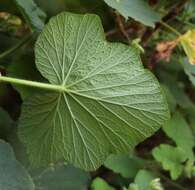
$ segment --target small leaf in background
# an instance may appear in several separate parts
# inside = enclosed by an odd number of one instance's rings
[[[184,118],[179,112],[175,112],[171,119],[167,122],[165,124],[163,127],[164,132],[168,135],[167,136],[171,138],[176,144],[179,148],[183,149],[188,160],[187,161],[184,168],[185,172],[188,177],[191,177],[192,173],[192,168],[195,160],[194,153],[193,149],[195,145],[195,138],[192,130]]]
[[[183,86],[177,83],[174,83],[170,82],[169,89],[173,95],[177,103],[181,108],[186,109],[187,109],[193,106],[194,105],[190,98],[188,96],[185,92],[184,90],[186,90],[182,87]],[[173,82],[175,82],[174,80]]]
[[[187,155],[186,155],[184,150],[178,147],[174,147],[170,145],[166,144],[161,144],[160,146],[153,149],[152,154],[156,160],[160,162],[162,164],[163,168],[164,169],[170,171],[171,178],[174,180],[176,180],[182,173],[184,168],[185,167],[181,164],[187,160]]]
[[[166,97],[169,107],[170,111],[173,112],[175,111],[177,104],[177,103],[174,96],[173,95],[170,90],[166,85],[161,85]]]
[[[87,190],[88,184],[89,186],[90,177],[89,173],[85,172],[81,170],[68,165],[69,166],[66,166],[62,164],[59,164],[54,167],[50,167],[41,172],[41,174],[37,176],[36,174],[34,177],[35,178],[34,182],[36,186],[35,190],[36,189],[45,190]]]
[[[125,155],[112,155],[108,157],[104,164],[104,166],[112,170],[116,173],[118,173],[122,175],[123,177],[128,178],[134,178],[137,173],[140,169],[144,167],[145,161],[140,158],[135,156]]]
[[[179,38],[180,42],[181,43],[186,54],[189,60],[190,65],[191,64],[195,64],[195,29],[187,31],[184,35],[183,35]]]
[[[10,145],[0,140],[0,189],[3,190],[34,190],[34,185],[32,180],[30,176],[24,168],[15,158],[14,153]]]
[[[33,0],[14,0],[16,4],[20,10],[28,24],[34,29],[38,31],[41,31],[44,26],[44,21],[46,17],[46,15],[36,4]]]
[[[184,62],[183,60],[182,65],[184,69],[184,71],[188,77],[190,81],[191,81],[194,86],[195,86],[195,65],[190,64],[189,61],[188,61],[184,59]]]
[[[155,12],[145,1],[141,0],[104,0],[109,6],[115,9],[128,20],[129,16],[145,25],[149,26],[154,27],[155,23],[159,21],[161,19],[158,13]]]
[[[130,184],[129,188],[133,190],[135,190],[131,188],[135,185],[133,184],[137,185],[138,189],[139,190],[154,190],[151,187],[151,183],[153,179],[154,181],[155,177],[152,172],[145,170],[139,170],[139,171],[136,176],[134,182],[135,183]]]
[[[29,155],[32,165],[37,166],[47,165],[51,163],[55,163],[63,158],[67,162],[77,167],[87,170],[95,170],[100,166],[111,153],[126,153],[133,149],[137,144],[153,134],[157,130],[160,128],[169,117],[169,112],[165,97],[162,93],[159,83],[151,73],[142,66],[138,52],[133,48],[120,43],[112,43],[105,41],[105,37],[100,18],[92,14],[87,14],[83,15],[64,12],[52,18],[39,37],[35,47],[36,66],[43,76],[50,82],[50,86],[57,92],[52,92],[38,93],[24,101],[19,126],[19,135],[21,140],[27,147]]]
[[[114,188],[107,183],[104,179],[98,177],[96,178],[92,181],[91,188],[91,190],[115,190],[115,188]]]
[[[131,183],[128,188],[129,189],[124,188],[124,190],[139,190],[138,185],[133,183]]]
[[[174,140],[178,147],[182,148],[185,152],[185,155],[189,156],[187,157],[192,157],[193,153],[193,148],[195,145],[195,140],[192,131],[187,123],[183,117],[179,112],[176,112],[169,121],[167,121],[163,127],[164,132],[168,135],[167,136]]]

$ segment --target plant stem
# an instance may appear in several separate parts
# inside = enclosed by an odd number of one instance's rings
[[[12,47],[4,52],[0,54],[0,59],[1,59],[9,55],[19,48],[23,45],[31,38],[33,34],[30,34],[26,36],[20,41]]]
[[[160,178],[164,180],[172,186],[175,187],[179,190],[187,190],[186,188],[175,182],[170,179],[158,171],[160,166],[158,163],[152,160],[149,160],[145,166],[144,169],[148,169],[155,173],[157,177],[158,175]]]
[[[168,29],[174,33],[178,36],[181,36],[181,33],[180,33],[175,29],[166,23],[162,21],[160,21],[160,24],[164,26],[164,27]]]
[[[159,177],[163,179],[169,183],[171,185],[175,187],[180,190],[187,190],[187,189],[176,183],[171,180],[167,177],[159,173],[158,172]]]
[[[66,91],[66,88],[63,86],[59,85],[55,85],[47,83],[44,83],[32,81],[20,79],[12,78],[10,77],[0,76],[0,82],[7,82],[20,85],[28,86],[38,88],[54,91],[62,92]]]
[[[120,31],[127,40],[129,44],[130,41],[128,33],[127,33],[122,19],[119,13],[117,12],[115,12],[116,16],[116,21]]]

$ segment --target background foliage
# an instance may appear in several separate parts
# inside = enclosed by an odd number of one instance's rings
[[[29,161],[24,144],[20,142],[17,135],[18,125],[18,120],[20,116],[22,103],[39,90],[14,84],[0,83],[0,140],[0,174],[4,174],[0,178],[0,189],[13,190],[31,190],[35,189],[52,190],[85,190],[89,189],[96,190],[170,190],[178,189],[195,190],[195,167],[194,163],[195,129],[195,65],[195,49],[194,45],[195,39],[195,0],[189,0],[116,0],[46,0],[2,0],[0,6],[0,69],[1,75],[30,80],[46,82],[35,66],[34,45],[45,24],[53,16],[63,11],[67,11],[75,13],[94,13],[100,16],[107,40],[111,42],[122,42],[133,47],[140,52],[144,67],[150,69],[160,82],[168,103],[171,114],[171,118],[152,136],[141,143],[130,154],[111,155],[100,168],[92,172],[87,172],[69,165],[62,163],[51,165],[46,168],[34,168]]]

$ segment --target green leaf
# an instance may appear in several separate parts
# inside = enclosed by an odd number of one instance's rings
[[[131,183],[128,188],[129,189],[124,188],[124,190],[139,190],[138,187],[138,185],[134,183]]]
[[[46,16],[46,14],[38,7],[37,7],[36,3],[32,0],[14,0],[16,4],[20,10],[23,15],[25,19],[32,28],[37,30],[40,31],[41,31],[44,26],[44,20]]]
[[[96,12],[97,12],[97,9],[99,13],[101,11],[108,12],[103,9],[104,4],[105,5],[103,1],[97,0],[92,0],[94,1],[88,0],[64,0],[46,0],[48,1],[42,0],[35,0],[35,1],[49,16],[58,14],[59,13],[65,10],[77,13],[82,13],[91,11]]]
[[[154,27],[155,22],[157,22],[161,19],[158,13],[155,12],[145,1],[141,0],[104,0],[107,4],[118,11],[127,19],[129,18],[127,17],[131,17],[145,25],[149,26]]]
[[[184,166],[181,164],[187,159],[187,155],[186,155],[184,150],[178,147],[174,147],[170,145],[162,144],[160,146],[153,149],[152,153],[154,157],[157,161],[161,162],[162,165],[164,169],[170,171],[171,178],[174,180],[178,178],[181,174],[183,172]]]
[[[144,160],[140,159],[139,157],[127,155],[121,154],[123,155],[112,155],[108,157],[104,164],[104,166],[112,170],[116,173],[118,173],[122,175],[123,177],[128,178],[134,178],[140,168],[144,167]]]
[[[189,117],[189,121],[191,128],[193,132],[194,137],[195,135],[195,120],[194,115],[193,115]]]
[[[114,188],[109,185],[106,181],[98,177],[94,179],[91,185],[91,189],[94,190],[116,190]]]
[[[192,131],[187,123],[183,117],[179,112],[176,112],[169,121],[167,121],[165,125],[164,124],[163,129],[167,135],[169,137],[174,140],[178,147],[182,148],[188,156],[189,157],[193,157],[193,150],[192,150],[195,145],[195,142],[194,137]]]
[[[9,144],[6,143],[1,140],[0,141],[0,175],[1,173],[0,182],[0,189],[4,190],[34,190],[34,186],[33,182],[31,178],[27,172],[23,167],[15,158],[14,153],[12,149]]]
[[[162,88],[165,94],[169,107],[170,111],[173,112],[175,111],[177,104],[177,103],[174,96],[173,95],[170,90],[166,85],[162,85]]]
[[[87,190],[90,178],[89,174],[79,169],[77,169],[71,166],[58,165],[54,167],[50,167],[43,171],[42,172],[40,175],[36,176],[35,175],[35,180],[36,188],[34,189],[40,190],[38,189],[45,190],[55,190],[57,187],[57,190]]]
[[[48,88],[57,92],[48,92],[35,95],[24,102],[20,120],[19,135],[21,139],[27,146],[31,162],[37,166],[56,162],[62,159],[78,167],[88,170],[93,170],[99,167],[111,153],[116,153],[127,152],[140,142],[154,133],[169,117],[168,106],[157,81],[151,73],[143,68],[136,50],[128,46],[118,43],[112,43],[106,42],[100,19],[95,15],[88,14],[83,15],[68,13],[61,13],[50,20],[49,24],[45,28],[37,40],[35,50],[36,64],[38,69],[42,74],[51,84],[47,84]]]
[[[152,190],[152,188],[150,186],[151,181],[156,178],[152,175],[154,174],[146,170],[140,170],[137,174],[135,178],[135,184],[137,184],[138,188],[138,190]]]
[[[178,112],[176,112],[168,122],[167,121],[163,128],[164,131],[167,135],[168,136],[173,139],[179,148],[183,149],[184,152],[185,150],[185,155],[186,155],[188,160],[185,166],[185,171],[188,177],[189,176],[190,178],[191,174],[191,171],[193,166],[194,160],[194,153],[193,149],[195,145],[195,139],[193,133],[193,132],[190,127],[185,120],[182,115]]]

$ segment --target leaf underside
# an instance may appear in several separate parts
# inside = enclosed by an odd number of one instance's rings
[[[36,65],[41,74],[52,84],[62,86],[65,90],[62,92],[49,92],[37,94],[24,102],[22,113],[20,120],[19,135],[21,139],[27,146],[31,162],[37,166],[56,162],[62,159],[78,167],[88,170],[93,170],[99,167],[104,161],[109,154],[114,153],[127,152],[140,142],[155,132],[164,122],[169,117],[168,108],[157,81],[151,73],[143,68],[136,50],[128,46],[118,43],[110,43],[105,40],[104,33],[101,22],[98,16],[89,14],[83,15],[67,13],[61,13],[50,20],[37,40],[35,49]]]

